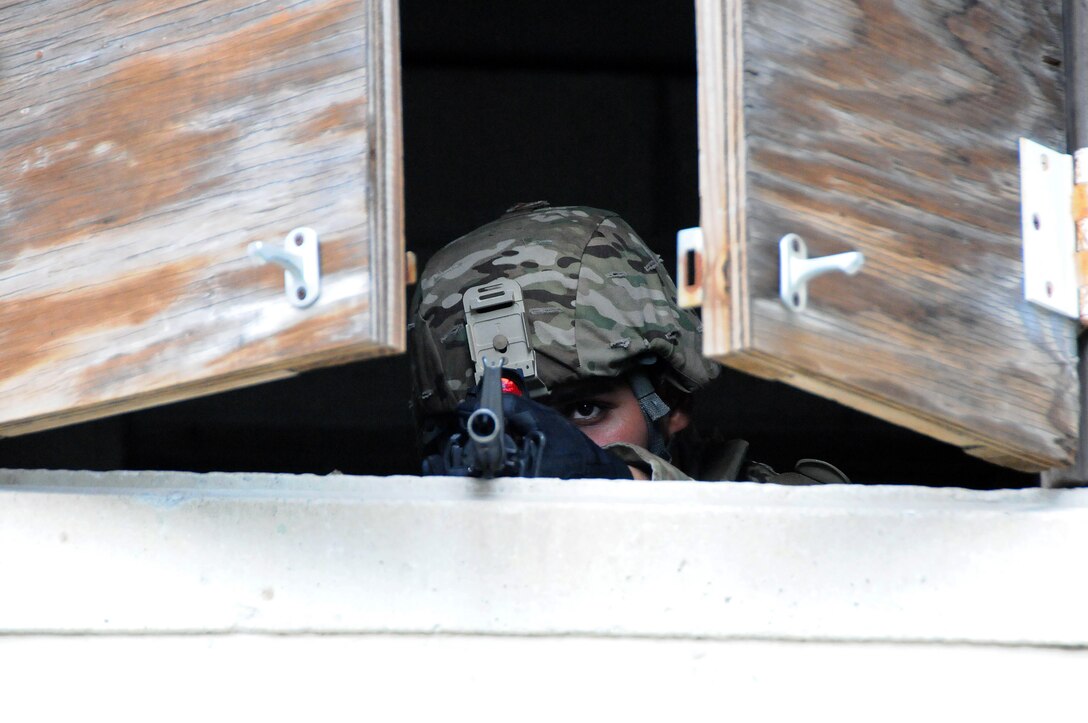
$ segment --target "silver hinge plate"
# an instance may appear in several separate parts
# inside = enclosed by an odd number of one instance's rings
[[[1076,244],[1072,207],[1073,201],[1073,166],[1072,157],[1021,137],[1019,144],[1020,157],[1021,205],[1025,299],[1071,318],[1079,319],[1079,297],[1075,258]]]

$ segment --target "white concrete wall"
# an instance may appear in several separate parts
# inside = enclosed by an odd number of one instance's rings
[[[364,712],[396,710],[395,718],[471,713],[485,718],[574,716],[719,718],[728,711],[750,721],[824,712],[851,719],[944,719],[954,712],[1008,719],[1085,720],[1088,657],[1088,490],[973,491],[923,488],[529,480],[482,481],[453,479],[0,471],[0,712],[31,704],[49,721],[103,702],[106,691],[123,690],[110,704],[120,717],[137,717],[167,696],[178,718],[262,711],[262,717],[354,719]]]
[[[448,721],[881,721],[1084,721],[1088,656],[1071,651],[1017,647],[564,637],[451,636],[292,636],[204,635],[178,636],[20,637],[0,639],[0,714],[4,720],[279,721],[437,720]]]

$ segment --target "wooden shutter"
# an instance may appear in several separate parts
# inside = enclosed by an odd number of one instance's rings
[[[14,434],[276,378],[305,368],[403,349],[403,240],[398,41],[395,0],[320,0],[286,3],[255,0],[170,0],[159,3],[38,1],[6,3],[0,10],[0,434]],[[286,296],[283,269],[247,257],[247,246],[256,240],[279,248],[295,227],[313,228],[320,243],[322,290],[314,305],[298,309]]]
[[[708,355],[759,376],[779,379],[965,448],[969,453],[1022,470],[1040,470],[1070,462],[1077,437],[1076,323],[1023,300],[1018,141],[1022,136],[1060,150],[1065,148],[1060,1],[984,0],[698,0],[701,221],[707,243],[704,314]],[[831,274],[811,281],[806,312],[792,312],[778,299],[778,241],[789,232],[803,236],[813,257],[854,250],[864,253],[865,265],[857,275]]]

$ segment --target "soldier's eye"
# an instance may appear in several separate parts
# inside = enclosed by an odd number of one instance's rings
[[[607,406],[597,401],[583,401],[572,404],[566,408],[564,412],[568,419],[577,424],[588,424],[598,422],[604,415],[607,410]]]

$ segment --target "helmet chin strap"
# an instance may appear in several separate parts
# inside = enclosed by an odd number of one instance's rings
[[[646,422],[648,434],[647,450],[667,461],[671,459],[666,447],[664,435],[659,426],[658,421],[670,413],[670,408],[657,393],[647,374],[636,369],[628,374],[630,386]]]

